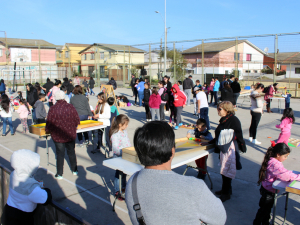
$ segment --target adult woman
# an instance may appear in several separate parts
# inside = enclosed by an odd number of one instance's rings
[[[38,82],[36,82],[34,86],[36,88],[38,96],[40,93],[45,94],[44,90],[43,90]]]
[[[221,91],[221,96],[220,100],[223,101],[228,101],[232,103],[234,105],[236,105],[235,99],[234,97],[232,88],[230,86],[229,82],[226,81],[224,84],[224,88]]]
[[[87,91],[87,95],[89,92],[89,86],[87,81],[85,77],[84,80],[82,83],[86,89]]]
[[[139,100],[139,104],[140,108],[142,105],[142,101],[144,97],[144,87],[145,89],[144,84],[146,83],[142,80],[144,79],[140,79],[139,83],[136,88],[137,88]]]
[[[89,82],[90,94],[93,95],[91,94],[95,95],[94,91],[93,91],[95,83],[95,82],[92,76],[91,75]]]
[[[50,100],[53,104],[53,106],[56,102],[55,96],[54,98],[56,92],[60,90],[60,88],[62,85],[61,81],[60,80],[56,80],[54,85],[52,89],[52,98]]]
[[[266,105],[267,111],[268,113],[272,113],[270,106],[271,102],[271,98],[272,98],[274,94],[279,93],[281,93],[277,91],[277,87],[278,83],[273,83],[275,84],[271,85],[267,88],[267,92],[265,94],[264,99],[267,103]]]
[[[35,103],[38,99],[38,95],[37,91],[32,84],[28,83],[26,86],[27,92],[27,99],[26,99],[29,104],[33,107]]]
[[[236,79],[231,83],[231,87],[233,92],[234,100],[235,98],[235,102],[237,105],[237,101],[241,91],[241,89],[240,85],[238,81],[238,78],[234,78]]]
[[[3,94],[1,100],[0,111],[0,115],[2,119],[3,125],[3,132],[2,136],[6,136],[6,131],[7,123],[8,123],[11,133],[11,135],[14,135],[13,127],[12,122],[12,111],[10,105],[10,101],[7,95],[5,94]]]
[[[105,95],[103,92],[102,92],[98,94],[97,99],[98,97],[98,102],[97,107],[95,111],[94,119],[99,119],[97,120],[103,122],[103,125],[107,126],[105,129],[105,134],[106,146],[110,147],[109,148],[109,156],[110,158],[113,154],[111,145],[109,137],[109,132],[111,124],[110,120],[111,116],[111,109],[108,103],[107,102]],[[92,153],[97,153],[95,152],[100,151],[100,148],[103,147],[102,139],[103,135],[103,131],[99,129],[98,132],[98,142],[97,149],[93,150]]]
[[[80,85],[76,85],[73,91],[74,96],[71,98],[70,103],[71,104],[73,105],[77,112],[80,119],[80,121],[87,120],[91,118],[92,118],[93,114],[91,111],[90,106],[88,100],[82,93],[82,88]],[[87,145],[89,143],[89,139],[88,132],[84,132],[85,142],[83,142],[83,140],[82,133],[77,133],[77,135],[79,142],[79,146],[82,147],[83,147],[83,143]]]
[[[214,86],[215,82],[215,81],[214,77],[213,77],[210,83],[210,88],[209,88],[211,96],[210,104],[212,104],[214,94],[213,91]]]
[[[135,105],[137,104],[137,100],[138,94],[137,86],[139,83],[139,79],[136,79],[135,81],[134,90],[135,102],[134,106]]]
[[[165,84],[164,86],[167,90],[167,92],[169,96],[168,100],[169,99],[170,99],[170,97],[172,93],[171,89],[172,87],[172,83],[170,81],[170,77],[166,76],[164,76],[164,84]],[[166,111],[169,111],[170,105],[169,103],[171,102],[169,100],[166,102]]]
[[[3,79],[1,79],[0,84],[0,96],[5,93],[6,87]]]
[[[240,170],[242,167],[240,162],[240,158],[239,151],[246,152],[246,146],[244,140],[240,121],[235,115],[234,107],[232,103],[228,101],[223,101],[217,105],[218,114],[221,118],[218,126],[215,131],[215,138],[208,143],[216,143],[215,152],[220,154],[220,158],[221,168],[220,172],[222,176],[222,190],[215,192],[216,195],[220,195],[220,198],[223,202],[229,199],[232,192],[231,181],[235,178],[236,170]]]
[[[252,117],[251,124],[249,130],[249,141],[255,144],[262,144],[256,138],[258,124],[259,124],[263,111],[263,107],[265,103],[263,103],[263,97],[259,94],[261,94],[264,88],[264,85],[260,83],[257,83],[254,88],[254,89],[251,93],[250,98],[251,102],[251,106],[250,113]]]
[[[165,116],[164,109],[167,102],[166,101],[162,101],[161,99],[160,109],[159,107],[160,119],[161,121],[165,121]],[[164,83],[161,81],[159,81],[158,84],[158,89],[159,87],[158,94],[161,96],[164,92],[165,90],[166,92],[166,88],[164,87]]]

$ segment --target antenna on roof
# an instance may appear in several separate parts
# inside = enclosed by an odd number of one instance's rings
[[[265,49],[264,47],[264,52],[268,55],[269,48],[267,46]]]

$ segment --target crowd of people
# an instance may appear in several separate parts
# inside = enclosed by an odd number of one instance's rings
[[[133,75],[130,84],[137,107],[145,106],[146,123],[135,131],[133,143],[140,161],[145,168],[132,176],[126,184],[126,173],[119,182],[120,171],[116,170],[114,178],[114,188],[115,196],[121,201],[125,200],[128,208],[130,217],[133,224],[140,224],[143,220],[148,224],[196,224],[200,221],[207,224],[226,224],[226,212],[222,203],[230,199],[232,194],[232,181],[235,177],[238,170],[242,169],[240,154],[247,151],[239,118],[235,115],[237,102],[241,89],[238,79],[233,76],[220,82],[216,76],[210,83],[201,85],[199,79],[194,83],[191,75],[182,81],[178,81],[172,85],[170,77],[166,76],[158,82],[157,87],[151,87],[147,79],[137,78]],[[77,134],[76,130],[81,121],[91,119],[101,121],[106,126],[105,130],[97,130],[98,136],[98,143],[97,148],[92,150],[93,154],[100,152],[103,147],[103,133],[110,157],[121,157],[123,148],[130,147],[131,143],[126,130],[130,121],[128,115],[120,114],[114,104],[116,100],[110,96],[107,100],[103,91],[97,95],[98,102],[95,108],[89,104],[88,95],[96,95],[93,91],[95,84],[93,78],[81,81],[77,75],[73,81],[67,78],[53,82],[48,79],[42,87],[39,83],[26,85],[27,97],[23,99],[22,92],[17,93],[20,105],[17,111],[19,115],[23,129],[23,133],[28,133],[28,117],[31,113],[36,124],[45,123],[46,132],[50,133],[56,149],[56,179],[63,179],[64,158],[66,149],[69,158],[71,171],[74,176],[78,175],[75,145],[77,137],[79,148],[89,144],[89,136],[87,132]],[[184,124],[181,115],[185,107],[191,106],[191,99],[193,103],[196,128],[188,131],[186,136],[209,140],[201,145],[215,144],[215,153],[219,154],[221,168],[222,188],[213,195],[204,182],[206,175],[205,169],[207,156],[196,160],[197,167],[200,168],[196,179],[192,177],[184,176],[174,173],[171,169],[171,163],[175,154],[175,131]],[[267,151],[260,170],[258,183],[261,187],[260,192],[262,196],[259,205],[259,209],[253,224],[268,224],[273,203],[275,190],[271,187],[274,180],[279,179],[286,181],[295,180],[300,180],[300,176],[285,169],[282,164],[290,152],[288,145],[292,125],[295,121],[294,114],[288,102],[282,116],[281,123],[276,126],[281,132],[277,141]],[[11,175],[15,182],[10,188],[9,199],[5,208],[3,224],[11,224],[13,213],[17,213],[21,217],[32,221],[31,215],[22,212],[32,212],[38,204],[45,204],[51,200],[51,190],[41,188],[40,184],[34,180],[30,180],[18,189],[17,185],[21,181],[18,175],[20,157],[35,159],[35,163],[29,166],[25,178],[36,171],[39,164],[39,155],[28,150],[19,150],[13,154],[11,162],[16,172]],[[270,104],[272,96],[278,92],[276,83],[266,88],[261,83],[257,83],[250,94],[251,104],[250,112],[251,116],[251,124],[249,130],[249,141],[255,144],[262,144],[256,139],[257,128],[263,113],[263,106],[267,105],[267,112],[271,113]],[[15,134],[12,124],[12,112],[11,101],[5,93],[5,84],[1,99],[0,113],[3,123],[3,136],[6,136],[6,124],[10,127],[11,135]],[[220,120],[212,136],[209,115],[209,92],[211,96],[210,103],[216,105]],[[116,89],[118,84],[112,78],[108,83]],[[21,207],[17,206],[18,198],[27,203]],[[44,104],[47,97],[49,105],[49,111],[47,114]],[[126,191],[126,199],[119,193]],[[30,189],[24,192],[28,185],[32,185]],[[168,125],[165,115],[169,115]],[[171,198],[175,192],[177,198]],[[221,97],[217,97],[220,91]]]

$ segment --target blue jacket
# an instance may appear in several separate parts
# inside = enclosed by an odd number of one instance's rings
[[[219,91],[220,86],[220,82],[217,80],[215,83],[213,90],[214,91]]]
[[[6,87],[4,83],[1,83],[0,86],[0,92],[4,92],[6,89]]]
[[[287,94],[285,98],[285,102],[288,103],[290,103],[291,94]]]
[[[139,83],[136,88],[137,88],[138,92],[144,92],[145,87],[144,86],[145,82],[143,81]]]

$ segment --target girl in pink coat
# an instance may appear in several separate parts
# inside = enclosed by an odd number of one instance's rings
[[[292,125],[295,121],[294,113],[292,109],[293,108],[288,108],[283,111],[283,116],[281,119],[281,124],[277,125],[276,124],[276,128],[280,128],[281,130],[281,132],[278,139],[277,143],[284,143],[287,145],[288,145],[288,141],[290,137],[291,133],[291,129]]]
[[[291,181],[296,180],[300,181],[300,175],[295,174],[291,171],[285,169],[282,163],[286,160],[290,153],[290,149],[285,143],[279,143],[275,145],[274,144],[268,149],[263,162],[261,168],[259,172],[259,179],[258,184],[261,184],[260,192],[262,196],[259,203],[259,209],[253,222],[253,225],[269,224],[271,210],[274,204],[275,190],[272,186],[273,182],[277,180],[285,181],[287,182]]]

